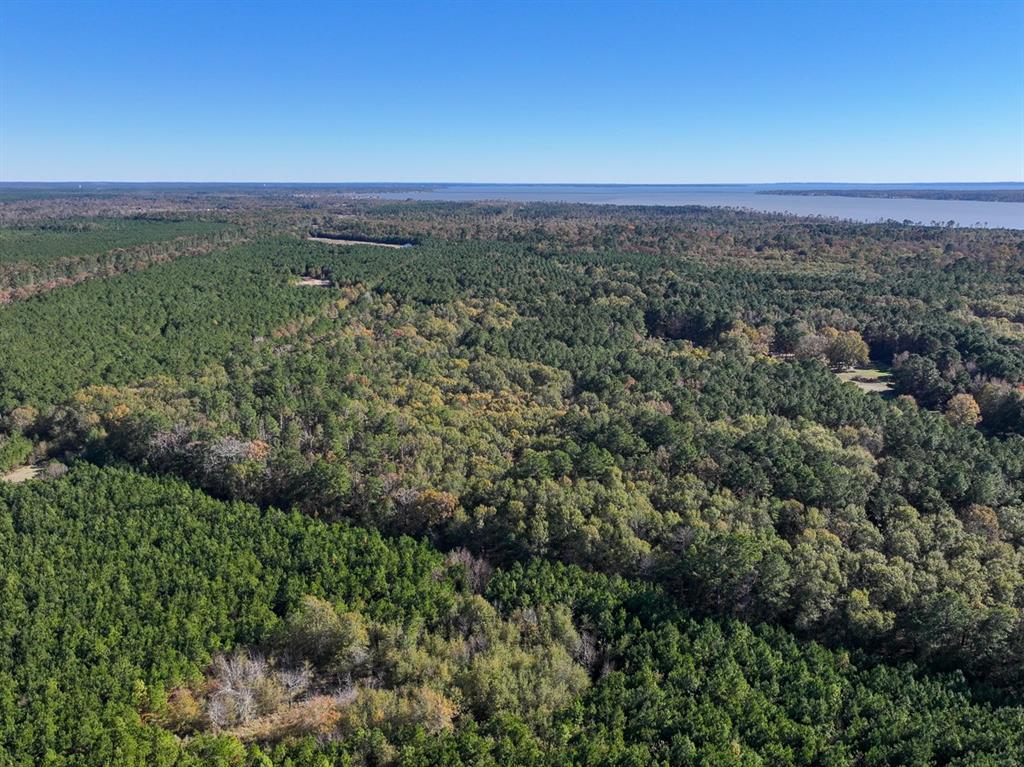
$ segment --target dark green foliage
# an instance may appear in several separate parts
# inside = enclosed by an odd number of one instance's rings
[[[0,436],[0,471],[5,471],[17,465],[25,462],[31,454],[33,447],[33,443],[18,432],[7,436]]]
[[[214,651],[267,638],[305,594],[319,594],[382,619],[430,621],[447,612],[453,592],[451,583],[434,575],[444,565],[440,556],[407,539],[391,544],[372,532],[341,525],[327,526],[298,515],[215,502],[179,482],[146,480],[132,473],[82,467],[54,483],[0,488],[0,581],[3,585],[0,669],[0,749],[26,766],[43,763],[48,752],[65,756],[59,763],[146,764],[155,756],[148,750],[157,736],[142,725],[136,711],[158,699],[172,685],[196,675]],[[136,757],[116,756],[128,743]]]
[[[830,764],[983,763],[1008,765],[1024,756],[1024,711],[1017,707],[994,709],[974,701],[960,680],[921,677],[912,669],[874,668],[769,628],[692,620],[656,587],[541,562],[494,574],[485,596],[504,615],[532,621],[562,603],[581,633],[578,656],[593,676],[591,688],[544,724],[507,711],[463,713],[452,727],[433,733],[415,726],[362,729],[323,747],[310,739],[261,748],[241,745],[233,736],[200,735],[181,742],[157,726],[171,685],[194,679],[214,651],[276,639],[305,594],[316,594],[328,601],[308,600],[286,630],[292,641],[330,638],[338,620],[308,615],[334,605],[405,626],[463,625],[469,599],[460,595],[461,569],[408,538],[391,542],[364,530],[234,503],[215,502],[175,481],[147,479],[131,473],[80,466],[62,480],[0,490],[3,653],[0,658],[0,753],[17,765],[261,764],[315,765],[323,756],[342,764],[522,764]]]
[[[125,219],[82,219],[13,228],[0,228],[0,265],[23,261],[41,265],[55,260],[109,252],[116,248],[129,248],[140,245],[168,240],[178,237],[202,237],[224,229],[225,225],[219,222],[194,220]]]
[[[151,267],[141,272],[100,280],[91,280],[68,290],[60,290],[0,309],[0,407],[60,401],[82,386],[93,384],[115,385],[136,382],[158,374],[193,373],[238,351],[247,351],[278,327],[316,309],[332,298],[328,292],[298,289],[288,281],[293,272],[301,272],[315,248],[289,239],[271,240]]]

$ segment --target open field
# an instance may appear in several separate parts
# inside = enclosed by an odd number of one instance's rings
[[[0,481],[15,484],[39,477],[43,469],[38,465],[33,464],[18,467],[0,475]]]
[[[377,242],[362,240],[342,239],[338,238],[315,236],[310,235],[306,238],[311,241],[335,245],[350,245],[362,246],[367,245],[377,247],[400,249],[412,247],[412,243],[401,244]]]
[[[876,367],[862,367],[840,372],[837,375],[839,379],[853,384],[863,391],[872,393],[885,394],[893,392],[894,387],[891,381],[892,375],[887,369]]]

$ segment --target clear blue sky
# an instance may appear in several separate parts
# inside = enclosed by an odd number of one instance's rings
[[[508,181],[519,182],[1024,181],[1024,2],[829,3],[432,3],[30,2],[0,0],[0,180]]]

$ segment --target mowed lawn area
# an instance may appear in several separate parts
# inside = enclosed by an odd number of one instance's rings
[[[841,372],[837,374],[841,380],[852,383],[863,391],[884,394],[888,394],[894,391],[891,373],[887,367],[877,366],[864,366]]]

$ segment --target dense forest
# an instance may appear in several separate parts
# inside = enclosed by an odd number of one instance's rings
[[[46,289],[11,291],[0,311],[0,474],[33,464],[36,480],[0,487],[0,763],[70,765],[771,765],[1020,764],[1024,751],[1024,231],[836,222],[710,209],[386,202],[285,188],[274,193],[25,196],[0,202],[0,268],[42,269]]]
[[[22,222],[18,227],[0,227],[0,303],[19,299],[63,285],[75,283],[99,275],[108,276],[179,256],[206,251],[240,238],[240,231],[217,221],[149,215],[131,218],[110,219],[94,218]]]

